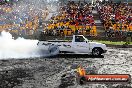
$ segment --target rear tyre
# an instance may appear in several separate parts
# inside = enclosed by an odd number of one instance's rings
[[[56,55],[59,54],[59,47],[56,45],[50,45],[48,51],[49,49],[49,53],[52,55]]]
[[[100,56],[102,54],[102,50],[99,48],[94,48],[92,51],[92,55],[95,56]]]

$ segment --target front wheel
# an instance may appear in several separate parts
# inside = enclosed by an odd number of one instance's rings
[[[102,54],[102,50],[99,48],[94,48],[92,51],[92,55],[96,56],[100,56]]]

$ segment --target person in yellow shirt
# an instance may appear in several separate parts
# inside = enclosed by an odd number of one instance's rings
[[[96,26],[95,25],[91,28],[94,30],[96,30]]]
[[[112,26],[114,31],[116,30],[116,24],[112,24],[114,25]]]
[[[0,26],[0,29],[2,29],[2,26]]]
[[[118,32],[120,29],[120,25],[121,24],[117,23],[117,28]]]
[[[50,23],[48,26],[49,31],[50,30],[52,25]]]
[[[86,26],[86,29],[89,29],[89,26]]]
[[[60,22],[60,26],[63,26],[63,22]]]
[[[129,30],[132,31],[132,24],[129,24]]]
[[[69,22],[66,22],[66,26],[69,26]]]

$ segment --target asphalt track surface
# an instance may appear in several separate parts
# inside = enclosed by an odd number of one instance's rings
[[[96,73],[101,74],[128,74],[132,75],[132,48],[117,48],[119,49],[112,48],[108,48],[108,52],[99,57],[94,57],[90,55],[72,55],[74,54],[59,55],[55,57],[45,58],[42,57],[38,58],[28,58],[14,59],[4,60],[0,60],[0,88],[132,88],[132,84],[131,83],[127,84],[91,84],[79,85],[76,81],[75,77],[74,77],[77,64],[78,65],[82,65],[83,67],[92,68],[93,68]],[[66,73],[66,75],[68,74],[70,79],[74,79],[71,81],[69,80],[68,82],[64,83],[62,83],[62,78]]]

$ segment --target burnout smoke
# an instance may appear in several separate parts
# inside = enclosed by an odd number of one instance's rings
[[[0,59],[15,58],[27,58],[34,57],[38,57],[42,56],[42,53],[39,52],[39,47],[38,49],[37,44],[38,40],[32,40],[21,38],[15,39],[17,40],[12,39],[12,35],[8,32],[3,31],[2,33],[1,31],[0,40]]]

